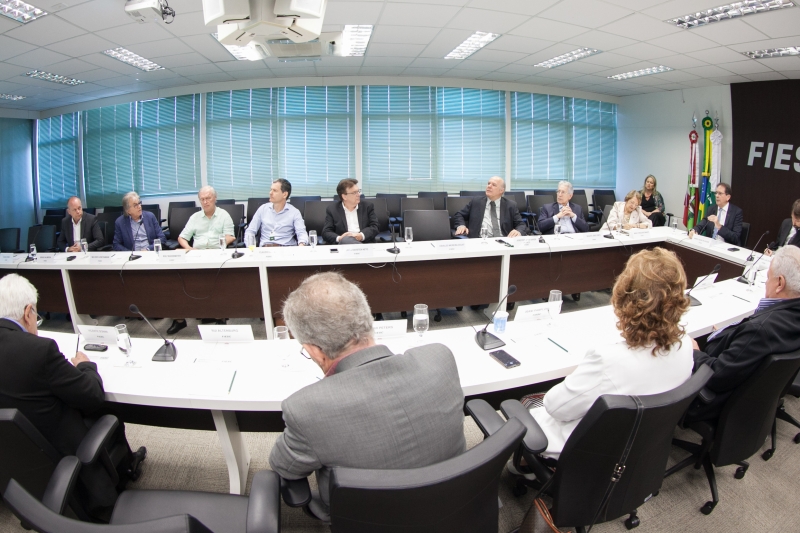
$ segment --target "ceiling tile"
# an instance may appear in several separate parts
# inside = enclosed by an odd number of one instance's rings
[[[768,66],[768,63],[761,63],[758,61],[750,60],[752,61],[741,61],[730,63],[725,63],[717,65],[717,66],[735,74],[743,75],[761,72],[767,72],[772,70],[772,68]]]
[[[275,77],[283,78],[290,77],[314,77],[316,74],[314,67],[305,66],[301,67],[284,69],[271,69]]]
[[[723,45],[727,45],[762,40],[768,37],[742,20],[730,20],[691,30],[692,33]]]
[[[704,79],[700,78],[702,79],[689,80],[682,82],[685,85],[696,88],[703,87],[720,85],[720,83],[716,81],[709,79]]]
[[[134,23],[126,25],[94,32],[96,35],[123,46],[166,39],[174,36],[164,29],[162,24],[154,23],[149,23],[141,24]]]
[[[605,0],[605,2],[638,11],[640,11],[659,4],[664,3],[664,0]]]
[[[609,24],[602,27],[602,31],[635,39],[645,41],[681,31],[679,28],[667,24],[660,20],[637,13],[634,14]]]
[[[219,73],[196,75],[198,76],[188,76],[188,79],[198,83],[214,83],[218,82],[231,81],[235,79],[235,78],[227,73],[221,72],[217,72]]]
[[[495,81],[504,82],[511,82],[516,81],[525,76],[511,73],[501,72],[495,71],[487,74],[481,77],[480,79]]]
[[[465,8],[458,12],[456,16],[447,24],[447,27],[457,29],[464,29],[472,31],[481,31],[499,34],[503,34],[518,26],[527,19],[522,16],[511,16],[507,13],[481,9],[475,9]]]
[[[590,74],[598,72],[606,69],[606,67],[586,62],[582,60],[578,60],[564,65],[556,68],[586,74]]]
[[[577,26],[540,18],[536,17],[513,29],[510,33],[516,35],[554,41],[558,42],[585,33],[588,29]]]
[[[800,69],[800,56],[796,56],[792,57],[784,57],[763,59],[756,61],[774,70],[778,71],[789,70],[795,70]]]
[[[188,77],[193,76],[197,76],[205,74],[220,74],[221,72],[219,68],[216,65],[210,63],[200,64],[188,66],[174,67],[169,70],[179,75]]]
[[[435,4],[442,5],[457,6],[462,7],[469,3],[469,0],[435,0]],[[405,0],[406,3],[427,4],[431,3],[430,0]],[[379,2],[383,2],[383,0],[365,0],[363,1]],[[395,1],[391,0],[389,1]]]
[[[471,59],[466,59],[457,64],[452,70],[470,70],[480,72],[480,71],[485,72],[493,71],[506,66],[504,63],[482,61]]]
[[[104,54],[96,53],[81,57],[82,60],[98,66],[110,71],[119,73],[120,75],[125,74],[135,74],[140,71],[136,68],[114,59]]]
[[[526,54],[537,52],[555,44],[553,41],[549,41],[522,37],[511,35],[503,35],[485,47],[484,50],[499,50],[515,52],[520,52]]]
[[[186,36],[212,33],[216,30],[216,26],[206,27],[204,23],[204,16],[202,10],[197,12],[187,13],[177,15],[172,23],[164,25],[165,29],[174,35],[179,36]]]
[[[324,20],[325,24],[353,24],[372,25],[376,24],[383,8],[383,3],[377,2],[372,2],[339,1],[335,2],[329,2],[327,6]],[[383,22],[387,24],[401,24],[390,20]]]
[[[5,17],[0,17],[0,34],[8,31],[22,26],[22,24],[12,20]]]
[[[539,14],[538,17],[590,28],[596,28],[620,19],[634,13],[630,9],[598,2],[588,2],[584,0],[565,0]]]
[[[161,66],[168,68],[188,66],[206,63],[209,62],[202,56],[194,51],[190,53],[182,54],[160,57],[156,58]]]
[[[570,38],[564,41],[570,44],[574,44],[580,47],[586,47],[595,48],[606,52],[612,50],[637,43],[636,40],[596,30],[593,30]]]
[[[663,2],[652,7],[642,8],[643,13],[654,18],[662,20],[672,19],[721,5],[720,0],[670,0],[672,1]]]
[[[544,78],[563,79],[571,79],[581,77],[584,75],[582,73],[560,69],[561,68],[553,68],[551,69],[544,69],[537,73],[537,75]]]
[[[517,74],[521,74],[527,76],[535,75],[544,71],[541,67],[535,67],[531,65],[513,64],[498,69],[498,72],[504,72]]]
[[[257,69],[242,71],[238,71],[228,72],[231,76],[238,80],[249,79],[264,79],[273,78],[274,76],[271,70],[267,68],[262,67]]]
[[[431,27],[443,27],[452,19],[459,10],[459,8],[450,6],[428,5],[421,9],[419,4],[397,3],[387,3],[384,8],[379,21],[382,24],[414,26]]]
[[[59,73],[65,76],[74,76],[80,73],[85,73],[89,71],[97,70],[97,66],[74,58],[59,63],[58,66]],[[80,79],[84,79],[82,75]]]
[[[92,32],[122,25],[130,24],[133,20],[124,12],[124,4],[117,2],[113,2],[106,0],[96,0],[57,11],[57,17],[61,18],[79,27]]]
[[[83,72],[80,75],[80,79],[89,82],[93,82],[114,77],[118,77],[119,73],[100,68],[97,68],[95,65],[94,70]]]
[[[125,48],[143,57],[150,59],[193,52],[193,49],[178,38],[167,39],[149,42],[130,45]]]
[[[169,4],[176,12],[177,16],[186,13],[197,11],[202,11],[202,3],[195,0],[169,0]]]
[[[354,76],[359,75],[360,67],[346,67],[324,66],[317,66],[316,69],[318,75],[325,76]]]
[[[182,37],[181,41],[185,43],[193,49],[211,61],[220,62],[226,62],[235,58],[215,39],[210,35],[195,35],[195,36]]]
[[[719,77],[728,75],[731,72],[714,65],[705,66],[690,68],[679,71],[675,71],[691,74],[698,77],[711,78]],[[674,80],[678,82],[683,80]]]
[[[436,36],[439,30],[435,28],[400,26],[379,25],[374,28],[370,41],[370,45],[374,43],[417,44],[422,44],[427,45]]]
[[[693,31],[686,30],[650,40],[648,41],[654,45],[681,53],[717,47],[716,43],[701,36]]]
[[[372,67],[386,66],[387,67],[407,67],[414,61],[414,57],[379,57],[367,56],[364,57],[363,66]],[[442,59],[441,57],[436,59]]]
[[[560,0],[505,0],[501,1],[495,0],[473,0],[468,5],[472,8],[479,8],[496,10],[511,13],[515,13],[533,16],[543,11],[556,3]]]
[[[689,52],[687,55],[701,60],[711,64],[732,62],[746,60],[747,57],[725,47],[719,47],[717,48],[710,49],[694,52]]]
[[[674,54],[673,52],[644,42],[616,49],[614,52],[621,55],[643,60],[649,60],[669,56]]]
[[[6,36],[21,40],[38,46],[42,46],[71,38],[86,33],[85,31],[77,27],[54,16],[46,16],[6,32]]]
[[[89,33],[46,46],[50,49],[74,57],[79,57],[117,47],[117,45],[107,40],[101,38],[93,34]]]
[[[548,60],[574,50],[573,45],[570,45],[559,43],[548,48],[532,54],[524,58],[517,61],[516,62],[521,64],[532,65]]]
[[[670,56],[659,58],[658,62],[675,69],[680,69],[698,67],[708,65],[708,63],[695,58],[684,55],[673,55],[675,56]]]
[[[35,69],[40,69],[70,59],[68,56],[43,48],[37,49],[5,60],[9,63]]]
[[[426,76],[439,77],[443,75],[445,71],[441,69],[423,68],[407,67],[403,72],[403,76]]]
[[[424,50],[420,55],[422,57],[435,57],[442,58],[455,48],[471,35],[470,30],[465,30],[443,29]],[[370,54],[368,46],[368,56]]]
[[[408,66],[418,68],[437,68],[443,70],[448,70],[455,67],[463,61],[452,59],[450,60],[442,58],[417,58],[411,62]]]
[[[763,73],[759,73],[747,74],[745,77],[752,81],[765,81],[782,80],[787,78],[780,73],[776,72],[767,72]]]
[[[478,51],[471,56],[470,57],[477,60],[486,61],[491,61],[511,63],[526,57],[530,54],[497,50],[485,49],[485,48]]]
[[[231,74],[243,71],[259,69],[265,66],[262,61],[251,61],[229,60],[231,61],[217,62],[214,64],[220,69]]]
[[[783,75],[790,79],[800,79],[800,70],[794,70],[792,71],[786,71],[782,72]]]
[[[799,39],[796,37],[782,37],[784,38],[770,39],[759,41],[754,41],[746,43],[734,44],[727,46],[730,48],[738,52],[742,52],[760,50],[771,48],[778,48],[796,46]]]
[[[796,7],[792,9],[783,9],[768,13],[761,14],[747,18],[747,23],[771,38],[775,38],[791,36],[800,36],[800,8]]]
[[[375,67],[370,67],[362,66],[359,73],[364,76],[393,76],[400,75],[403,71],[405,67],[388,67],[390,66],[382,67],[377,66]]]
[[[131,85],[136,83],[135,78],[128,76],[120,76],[104,80],[99,80],[95,83],[100,86],[118,88]]]
[[[416,57],[425,49],[425,45],[399,44],[370,43],[367,53],[370,57],[383,56]]]
[[[580,61],[612,68],[622,67],[636,62],[636,60],[628,56],[623,56],[612,52],[612,53],[605,52],[603,53],[588,57]]]
[[[711,78],[714,81],[718,81],[719,83],[726,84],[739,83],[752,81],[742,76],[731,74],[730,76],[726,76]]]
[[[0,35],[0,61],[37,49],[37,46],[4,36]]]
[[[147,82],[149,84],[155,87],[163,88],[176,87],[187,85],[190,85],[192,80],[188,80],[187,78],[178,76],[168,79],[161,79],[151,80]]]

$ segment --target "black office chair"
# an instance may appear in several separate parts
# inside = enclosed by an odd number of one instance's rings
[[[506,191],[503,196],[514,201],[516,203],[518,210],[523,211],[526,209],[526,196],[524,191]]]
[[[93,214],[91,215],[96,215],[97,208],[91,207],[92,208],[86,207],[88,208],[83,208],[83,211],[86,213]]]
[[[613,209],[613,205],[606,205],[603,209],[599,224],[598,231],[600,231],[604,229],[607,230],[609,229],[606,223],[610,215],[611,210]]]
[[[592,201],[593,211],[595,214],[602,211],[606,205],[613,205],[617,201],[614,191],[605,191],[595,190],[592,197]]]
[[[391,242],[392,238],[390,226],[390,222],[388,208],[386,202],[386,198],[366,198],[360,202],[366,204],[371,204],[378,220],[378,226],[379,232],[376,238],[376,242]],[[395,238],[400,241],[399,236]]]
[[[456,228],[455,226],[454,215],[472,201],[473,197],[465,196],[459,196],[457,197],[448,197],[446,200],[446,208],[448,212],[451,229],[451,236],[456,238],[455,233]]]
[[[165,220],[161,218],[161,211],[160,204],[142,204],[142,210],[152,213],[155,217],[159,224],[163,224]]]
[[[326,211],[329,205],[333,204],[333,201],[309,201],[305,203],[304,214],[304,220],[307,231],[315,230],[317,232],[319,245],[330,244],[325,241],[323,237],[323,232],[326,216]]]
[[[418,198],[432,198],[434,201],[434,210],[446,210],[446,198],[448,197],[448,193],[445,191],[434,191],[430,192],[420,191],[418,194]]]
[[[401,215],[395,219],[400,224],[401,228],[405,228],[403,217],[403,213],[409,210],[434,210],[434,202],[433,198],[406,198],[400,198],[400,203]]]
[[[762,459],[766,461],[770,459],[776,450],[777,430],[777,420],[779,419],[789,423],[800,429],[800,422],[787,412],[785,408],[785,395],[789,394],[795,397],[800,397],[800,372],[789,382],[780,396],[775,418],[771,432],[771,448],[765,451],[762,455]],[[800,432],[792,439],[796,444],[800,442]]]
[[[195,201],[182,201],[180,202],[169,202],[168,206],[167,225],[164,229],[164,233],[167,240],[172,239],[177,243],[178,234],[172,235],[170,229],[174,227],[172,223],[172,217],[174,209],[192,207],[196,207]],[[179,227],[179,232],[183,229],[185,222]]]
[[[107,206],[103,207],[103,212],[105,213],[109,213],[113,212],[122,213],[124,208],[120,205],[113,205],[111,206]]]
[[[121,216],[123,216],[121,212],[105,212],[105,211],[97,215],[97,223],[100,225],[104,235],[105,245],[98,251],[108,251],[113,249],[113,241],[115,233],[115,221]]]
[[[245,219],[245,208],[244,204],[221,204],[217,203],[218,207],[228,212],[234,224],[234,233],[235,241],[228,247],[245,247],[243,236],[244,230],[246,226]]]
[[[534,195],[550,195],[554,197],[554,199],[557,195],[557,189],[534,189],[533,191]]]
[[[395,224],[396,228],[395,228],[399,233],[399,221],[398,219],[402,217],[401,202],[401,198],[407,198],[407,195],[402,193],[377,193],[375,198],[385,198],[389,212],[390,222],[391,224]]]
[[[330,484],[330,497],[331,531],[338,533],[372,533],[393,531],[407,533],[489,533],[498,531],[498,486],[505,462],[525,434],[525,429],[517,420],[510,420],[482,442],[458,456],[429,466],[411,469],[373,470],[338,467],[332,469]],[[311,498],[307,479],[288,482],[282,479],[284,501],[292,507],[305,506]]]
[[[248,224],[252,221],[255,214],[258,209],[264,204],[269,202],[269,197],[265,198],[248,198],[247,203],[247,222]]]
[[[64,217],[64,216],[49,215],[45,215],[42,219],[42,226],[55,226],[57,229],[57,233],[60,233],[61,223]]]
[[[408,210],[403,213],[405,228],[413,228],[413,241],[420,241],[448,240],[452,238],[450,227],[449,215],[447,211],[443,210]]]
[[[236,203],[236,199],[217,199],[216,201],[216,205],[232,205]]]
[[[288,201],[294,207],[299,210],[302,217],[304,213],[305,203],[309,201],[320,201],[322,196],[291,196]]]
[[[711,513],[719,501],[714,468],[735,464],[739,465],[734,476],[737,480],[743,478],[749,466],[746,460],[760,449],[771,432],[781,395],[800,368],[800,350],[792,353],[772,355],[764,359],[754,374],[738,387],[727,400],[718,419],[684,423],[684,427],[696,432],[702,437],[702,444],[697,444],[676,439],[672,443],[690,452],[690,456],[673,466],[665,474],[665,478],[690,465],[703,465],[712,495],[712,500],[707,502],[700,510],[707,515]],[[713,401],[714,392],[705,391],[699,398],[706,403]]]
[[[44,216],[54,216],[58,217],[62,219],[66,216],[66,209],[64,208],[49,208],[45,210]]]
[[[186,207],[173,207],[170,202],[169,229],[169,234],[175,238],[173,239],[167,238],[166,247],[171,250],[174,250],[180,247],[180,245],[177,239],[185,227],[190,217],[195,213],[201,210],[201,208],[192,206]],[[167,232],[165,231],[165,237]]]
[[[477,197],[485,196],[485,190],[477,191],[471,190],[473,191],[467,190],[461,190],[459,194],[459,196],[466,197],[472,197],[479,196]]]
[[[555,202],[555,196],[543,194],[541,195],[527,195],[527,212],[530,213],[531,219],[531,226],[538,232],[538,217],[542,206],[551,204]]]
[[[583,219],[586,221],[590,231],[598,231],[600,227],[599,217],[594,213],[590,213],[588,205],[587,198],[584,191],[579,192],[581,193],[575,193],[570,201],[581,207]],[[589,220],[591,217],[592,221]]]
[[[525,493],[525,484],[539,487],[546,482],[546,492],[554,498],[551,513],[557,527],[574,527],[578,533],[583,533],[588,524],[605,522],[629,514],[626,525],[630,529],[638,525],[637,508],[660,490],[671,447],[671,438],[675,426],[713,373],[709,367],[703,365],[684,383],[675,389],[659,394],[638,397],[642,405],[640,422],[622,472],[608,500],[603,512],[596,516],[633,431],[638,409],[633,396],[603,395],[598,398],[568,438],[554,469],[549,468],[538,455],[547,448],[547,438],[528,410],[515,400],[506,400],[501,405],[501,410],[507,419],[517,418],[528,428],[520,448],[514,455],[514,465],[519,471],[537,474],[537,480],[530,482],[518,475],[516,495]],[[473,417],[484,434],[492,434],[503,420],[490,405],[481,399],[467,402],[467,412]],[[521,466],[521,457],[526,460],[527,466]]]
[[[747,242],[749,237],[750,229],[750,223],[744,222],[743,221],[740,236],[740,246],[747,249]]]
[[[20,249],[19,245],[20,237],[20,228],[4,228],[0,230],[0,252],[5,253],[23,253],[24,251]]]
[[[56,240],[57,230],[55,225],[36,225],[29,228],[28,233],[27,246],[29,250],[31,244],[36,244],[36,248],[38,253],[47,252],[57,252],[57,244]]]

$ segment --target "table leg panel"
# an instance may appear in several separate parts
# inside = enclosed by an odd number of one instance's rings
[[[674,251],[678,256],[683,264],[687,277],[687,284],[692,285],[698,277],[705,276],[711,272],[715,265],[720,264],[721,268],[717,276],[716,281],[721,281],[741,276],[743,269],[743,265],[727,261],[705,253],[668,242],[658,244],[666,249]]]

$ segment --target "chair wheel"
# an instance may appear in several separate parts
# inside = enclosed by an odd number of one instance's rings
[[[710,501],[709,501],[699,510],[705,515],[709,515],[714,509],[716,505],[716,502]]]
[[[770,450],[766,450],[761,456],[764,461],[768,461],[773,455],[773,450],[769,449]]]
[[[519,485],[515,485],[512,489],[512,493],[515,497],[519,498],[527,493],[527,489],[524,485],[518,484]]]
[[[439,314],[438,314],[434,316],[434,321],[438,323],[439,322],[441,322],[442,318],[443,317]]]
[[[629,530],[637,527],[640,525],[640,521],[638,517],[630,517],[624,521],[625,528]]]
[[[407,318],[407,312],[405,311],[401,311],[401,317],[403,318]]]
[[[734,475],[735,479],[742,479],[745,475],[747,468],[745,467],[738,467]]]
[[[793,439],[794,442],[800,444],[800,433],[798,433]]]
[[[456,306],[456,310],[459,312],[461,312],[463,308],[463,306],[458,306],[457,308]]]

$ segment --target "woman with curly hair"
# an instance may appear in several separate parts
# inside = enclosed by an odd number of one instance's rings
[[[613,289],[611,303],[618,321],[616,325],[623,338],[618,342],[589,350],[580,364],[563,382],[550,389],[544,397],[544,406],[535,408],[530,411],[548,438],[548,446],[543,456],[557,458],[569,436],[598,397],[604,394],[627,395],[647,395],[661,393],[678,387],[692,375],[693,361],[692,341],[679,322],[690,305],[684,294],[686,277],[683,267],[674,253],[661,248],[641,251],[630,257],[624,270],[617,279]]]

